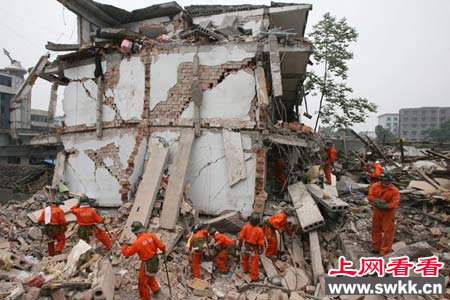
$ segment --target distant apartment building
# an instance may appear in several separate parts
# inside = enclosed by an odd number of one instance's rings
[[[399,110],[399,136],[405,140],[414,141],[422,141],[427,139],[427,130],[438,128],[443,123],[450,120],[450,107],[423,107],[419,108],[404,108]]]
[[[378,117],[378,125],[380,125],[384,128],[389,130],[390,131],[396,136],[398,136],[399,113],[387,113],[379,116]]]
[[[35,131],[47,131],[48,129],[48,111],[44,110],[36,109],[32,109],[31,112],[31,129]]]

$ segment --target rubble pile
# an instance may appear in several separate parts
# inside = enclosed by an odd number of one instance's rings
[[[0,165],[0,188],[28,194],[33,194],[42,188],[51,181],[51,177],[52,171],[50,167],[39,165],[15,165],[10,164],[6,165]]]

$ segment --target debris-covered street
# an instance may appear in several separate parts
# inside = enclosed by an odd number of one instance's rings
[[[307,33],[308,16],[314,12],[312,4],[284,3],[228,5],[181,5],[175,2],[157,4],[130,11],[99,0],[58,0],[53,2],[73,17],[77,42],[72,44],[48,41],[32,68],[26,70],[10,51],[3,49],[10,65],[0,70],[0,300],[226,299],[233,300],[367,299],[450,299],[450,107],[401,108],[398,113],[383,113],[374,132],[355,132],[354,125],[367,122],[379,105],[364,98],[353,98],[353,88],[346,86],[348,63],[354,56],[348,47],[357,41],[358,32],[343,19],[327,14]],[[409,265],[399,258],[417,262],[415,269],[403,277],[434,277],[442,281],[443,292],[407,295],[403,292],[354,295],[327,292],[326,278],[377,277],[399,277],[397,271]],[[48,86],[47,111],[31,110],[36,80],[44,80]],[[427,117],[440,121],[419,133],[407,126]],[[438,271],[436,276],[420,276],[420,265],[426,257]],[[381,263],[382,272],[364,261],[368,258]]]

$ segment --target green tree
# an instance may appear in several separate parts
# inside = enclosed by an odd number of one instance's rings
[[[327,12],[321,21],[314,25],[309,37],[314,46],[314,50],[313,57],[316,62],[323,70],[319,75],[317,71],[308,72],[305,87],[306,92],[314,96],[320,95],[320,105],[319,114],[316,121],[315,130],[317,129],[319,119],[321,118],[323,124],[337,129],[350,127],[354,124],[363,122],[367,119],[369,112],[376,112],[377,106],[364,98],[352,98],[353,89],[348,86],[346,82],[348,75],[348,61],[353,59],[353,53],[348,49],[351,44],[357,41],[358,34],[355,28],[349,26],[345,18],[338,20]]]
[[[375,128],[376,140],[378,143],[391,142],[396,141],[397,138],[396,137],[391,131],[385,128],[380,125],[377,125]]]
[[[450,120],[448,120],[440,125],[440,127],[436,129],[431,129],[427,131],[427,135],[429,140],[439,142],[450,142]]]

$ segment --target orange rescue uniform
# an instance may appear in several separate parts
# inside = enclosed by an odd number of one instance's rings
[[[219,252],[216,256],[216,261],[219,272],[223,273],[227,273],[228,272],[228,268],[226,264],[227,260],[229,256],[227,248],[234,245],[234,241],[229,237],[222,233],[218,232],[217,231],[214,235],[215,244],[220,247],[220,251]]]
[[[89,206],[81,206],[77,204],[70,209],[70,212],[76,216],[76,220],[79,227],[78,232],[81,238],[87,242],[89,242],[89,236],[93,234],[95,235],[97,239],[101,241],[107,249],[112,249],[112,242],[110,238],[106,232],[95,225],[103,222],[103,218],[97,213],[95,209]]]
[[[244,252],[242,256],[242,266],[245,273],[249,272],[250,266],[249,261],[251,255],[251,271],[250,276],[252,281],[258,281],[259,277],[259,255],[264,246],[264,234],[262,229],[258,226],[254,226],[248,223],[243,226],[239,235],[239,245],[241,246],[245,240],[245,248]]]
[[[331,147],[325,148],[325,150],[327,157],[324,169],[325,176],[326,178],[327,184],[331,184],[332,182],[332,165],[335,161],[336,159],[336,150],[334,146],[333,145],[329,146]]]
[[[382,256],[390,252],[393,243],[395,230],[395,211],[399,204],[400,198],[399,189],[392,184],[388,187],[384,187],[381,182],[377,182],[372,184],[369,190],[368,199],[374,209],[374,213],[372,223],[372,247],[374,251],[379,251]],[[382,210],[374,206],[373,203],[376,198],[385,200],[387,204],[387,210]]]
[[[267,241],[267,245],[266,254],[268,256],[272,256],[277,255],[278,251],[278,243],[277,236],[275,230],[281,234],[284,230],[288,235],[292,235],[292,230],[289,225],[287,220],[287,216],[285,212],[281,212],[272,216],[267,220],[268,225],[264,226],[264,234]]]
[[[375,162],[372,166],[373,172],[368,174],[368,175],[372,180],[375,179],[379,179],[382,173],[383,169],[383,168],[380,162]]]
[[[157,253],[158,249],[165,253],[167,247],[159,239],[155,234],[146,232],[137,233],[137,238],[131,246],[124,243],[122,250],[122,255],[128,257],[137,254],[142,261],[140,268],[138,280],[138,287],[140,298],[142,300],[150,300],[151,298],[150,290],[154,293],[159,291],[160,287],[155,277],[146,274],[145,266],[144,262],[153,258]]]
[[[199,248],[198,249],[194,249],[192,253],[192,273],[194,278],[201,278],[200,267],[203,254],[203,245],[209,241],[207,241],[208,237],[208,231],[205,229],[198,231],[192,235],[189,244],[189,249],[192,250],[194,246],[195,247]]]
[[[55,204],[51,204],[50,209],[50,223],[45,224],[44,231],[49,238],[48,245],[48,250],[49,256],[55,256],[55,249],[57,254],[61,254],[65,245],[65,232],[67,225],[64,211]],[[38,223],[45,223],[45,208],[38,219]],[[55,241],[56,243],[56,250],[55,247]]]

